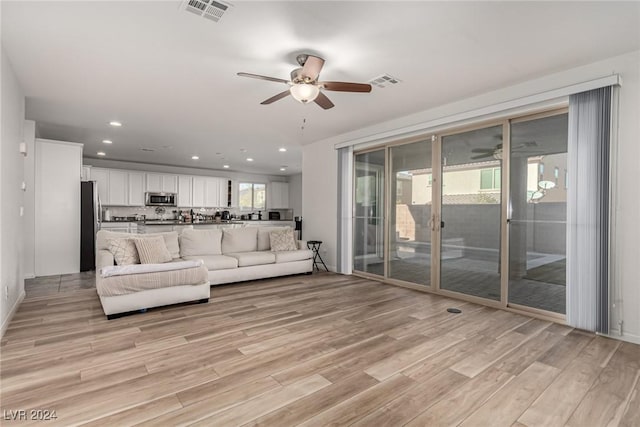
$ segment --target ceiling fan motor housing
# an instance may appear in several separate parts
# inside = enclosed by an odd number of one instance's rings
[[[309,84],[313,84],[316,82],[313,80],[311,80],[311,78],[307,76],[302,75],[302,72],[303,68],[296,68],[290,73],[291,81],[292,83],[297,84],[304,83]]]

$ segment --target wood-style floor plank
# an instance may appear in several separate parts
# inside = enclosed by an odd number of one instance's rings
[[[149,310],[145,313],[109,320],[104,316],[90,274],[28,280],[27,295],[0,343],[0,412],[35,409],[55,410],[57,418],[45,424],[101,426],[137,425],[268,426],[322,425],[389,426],[485,425],[528,427],[539,425],[638,426],[640,422],[640,346],[607,339],[560,325],[470,303],[384,284],[372,280],[329,273],[286,277],[213,287],[209,304],[179,304]],[[3,421],[3,425],[41,425],[37,420]],[[447,313],[446,307],[461,307],[462,314]]]

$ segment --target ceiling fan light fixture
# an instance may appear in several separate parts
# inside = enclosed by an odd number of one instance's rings
[[[313,84],[305,83],[295,83],[290,88],[290,92],[293,98],[300,102],[304,104],[314,101],[318,96],[320,91],[319,87]]]

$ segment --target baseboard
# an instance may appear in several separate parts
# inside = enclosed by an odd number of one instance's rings
[[[36,277],[34,273],[28,273],[30,274],[25,274],[25,279],[32,279]]]
[[[14,305],[9,312],[9,314],[5,320],[2,324],[0,330],[0,339],[2,339],[7,329],[9,324],[26,295],[24,290],[23,289],[21,293],[19,296]]]
[[[620,335],[616,333],[611,333],[613,334],[597,334],[603,336],[604,336],[615,339],[632,343],[636,344],[640,344],[640,336],[626,333],[622,335]]]

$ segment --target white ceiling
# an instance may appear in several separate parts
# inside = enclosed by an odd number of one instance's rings
[[[217,24],[181,9],[182,1],[34,2],[2,1],[2,43],[27,96],[27,118],[37,121],[39,137],[84,142],[86,157],[96,157],[97,151],[105,151],[108,159],[220,169],[225,162],[235,171],[287,175],[301,171],[301,145],[565,69],[640,49],[640,3],[636,2],[306,2],[236,1]],[[258,103],[286,89],[282,84],[237,77],[239,71],[284,78],[296,67],[295,56],[302,52],[318,54],[327,60],[320,80],[365,82],[386,72],[403,81],[399,84],[365,94],[325,92],[337,106],[326,111],[314,104],[303,106],[289,97],[267,106]],[[117,129],[107,125],[116,118],[125,125]],[[110,146],[100,143],[105,137],[115,142]],[[285,154],[278,151],[279,146],[289,149]],[[281,164],[288,167],[286,172],[279,172]]]

